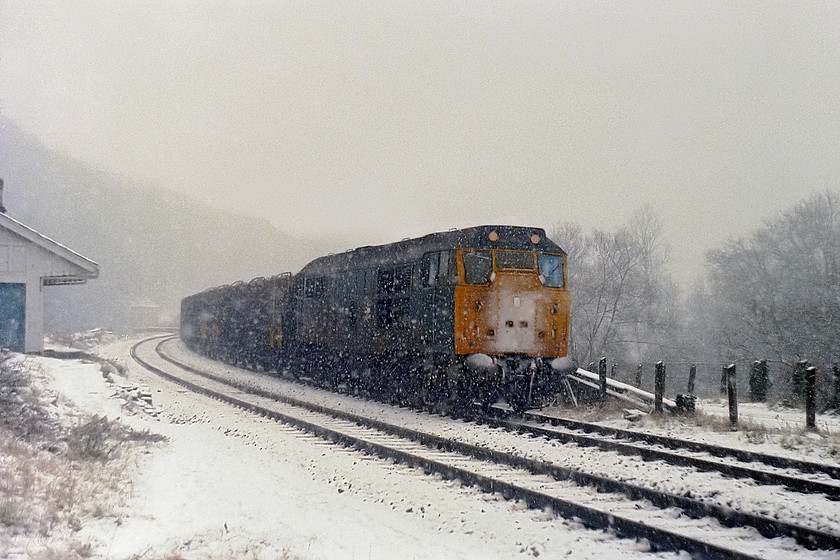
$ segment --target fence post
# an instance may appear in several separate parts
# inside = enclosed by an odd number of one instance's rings
[[[834,389],[832,402],[834,403],[832,407],[836,410],[840,410],[840,367],[835,363],[832,368],[833,378],[833,389]]]
[[[721,372],[720,389],[720,396],[723,397],[727,395],[727,367],[724,365]]]
[[[687,391],[688,394],[693,395],[695,391],[696,369],[697,371],[696,364],[691,364],[690,368],[688,380]]]
[[[655,370],[655,412],[660,415],[663,411],[663,398],[665,383],[665,374],[666,370],[664,362],[660,361],[656,363]]]
[[[816,381],[816,367],[811,366],[806,369],[805,376],[805,390],[806,412],[806,428],[809,430],[816,431],[816,393],[815,389]]]
[[[607,362],[606,357],[602,357],[599,362],[598,366],[598,370],[600,385],[600,397],[602,402],[607,400]]]
[[[737,395],[736,372],[736,364],[731,364],[723,368],[726,374],[728,395],[729,403],[729,414],[730,428],[734,430],[737,429],[738,423],[738,408]]]
[[[642,364],[639,364],[637,369],[636,374],[635,384],[637,388],[641,388],[642,382]],[[838,382],[840,383],[840,379]]]
[[[766,402],[769,388],[769,376],[767,363],[766,359],[753,361],[749,379],[750,391],[750,397],[753,402]]]
[[[795,364],[792,379],[792,389],[796,403],[798,406],[802,405],[805,399],[807,369],[812,365],[806,360],[801,360]]]

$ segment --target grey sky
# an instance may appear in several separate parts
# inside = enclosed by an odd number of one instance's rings
[[[609,230],[648,203],[663,221],[680,280],[695,272],[705,250],[814,192],[840,186],[840,2],[368,2],[118,1],[41,2],[0,0],[0,111],[50,146],[92,163],[151,184],[182,190],[215,206],[271,219],[276,226],[295,235],[344,234],[372,244],[442,229],[497,222],[550,227],[566,219]]]

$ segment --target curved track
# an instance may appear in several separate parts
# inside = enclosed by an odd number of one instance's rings
[[[702,529],[693,518],[712,516],[727,527],[749,526],[770,537],[785,535],[793,538],[804,548],[840,549],[840,537],[821,531],[793,525],[770,518],[740,513],[734,510],[601,477],[485,447],[477,446],[286,397],[274,391],[268,391],[210,374],[163,355],[160,351],[166,340],[156,345],[161,357],[141,357],[138,348],[146,342],[132,348],[132,356],[146,368],[189,389],[298,427],[327,439],[400,461],[449,478],[457,478],[492,492],[499,492],[510,498],[521,499],[536,509],[548,507],[562,516],[579,518],[592,528],[614,530],[619,536],[648,539],[656,549],[683,550],[703,557],[752,558],[766,541],[747,537],[738,529]],[[638,500],[646,500],[662,508],[678,507],[688,515],[678,521],[671,515],[658,523]],[[160,359],[167,360],[163,368],[150,363]]]

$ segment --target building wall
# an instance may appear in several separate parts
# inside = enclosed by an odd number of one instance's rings
[[[26,317],[25,352],[42,352],[44,337],[44,287],[42,283],[42,277],[77,274],[80,270],[73,264],[32,242],[25,239],[6,229],[0,227],[0,283],[22,283],[26,285]]]

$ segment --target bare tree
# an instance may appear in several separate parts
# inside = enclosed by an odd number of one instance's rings
[[[840,340],[840,194],[827,191],[810,198],[771,220],[747,238],[732,241],[723,248],[709,253],[710,278],[720,345],[725,352],[740,358],[763,357],[792,366],[798,360],[807,358],[816,363],[829,364],[838,357]]]
[[[646,207],[635,213],[627,224],[615,232],[594,231],[585,235],[580,227],[572,224],[565,224],[552,230],[552,237],[560,243],[568,253],[572,299],[572,338],[571,353],[578,362],[585,364],[608,354],[630,361],[642,359],[655,347],[662,346],[668,325],[673,323],[674,304],[677,289],[663,270],[668,256],[661,243],[661,224],[651,210]]]

